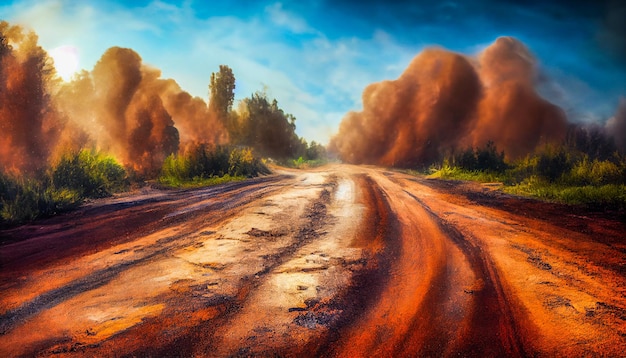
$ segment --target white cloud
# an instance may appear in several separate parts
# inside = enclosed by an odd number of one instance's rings
[[[282,3],[278,2],[268,6],[264,9],[269,16],[272,22],[280,27],[283,27],[294,33],[298,34],[311,33],[317,32],[307,24],[306,20],[293,13],[290,12],[283,9]]]

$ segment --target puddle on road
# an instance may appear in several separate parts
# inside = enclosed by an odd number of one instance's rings
[[[335,193],[335,200],[341,202],[350,202],[354,200],[354,183],[350,181],[346,180],[341,180],[338,184]]]

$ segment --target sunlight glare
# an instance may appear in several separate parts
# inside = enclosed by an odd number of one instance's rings
[[[50,51],[49,54],[54,60],[54,65],[59,76],[65,81],[70,81],[73,75],[77,72],[79,63],[78,53],[78,49],[74,46],[64,45],[65,46],[60,46]]]

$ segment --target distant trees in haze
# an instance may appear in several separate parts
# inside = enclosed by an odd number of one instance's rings
[[[239,107],[236,120],[237,125],[236,130],[232,133],[233,137],[233,143],[237,144],[250,146],[256,149],[261,155],[279,159],[283,159],[297,156],[302,150],[302,142],[295,132],[296,125],[295,124],[296,119],[293,115],[286,113],[279,107],[276,99],[270,101],[264,92],[256,92],[249,97],[242,100]]]
[[[251,147],[260,155],[280,160],[302,156],[308,159],[316,159],[325,157],[326,153],[323,146],[314,142],[309,146],[305,140],[301,138],[295,133],[296,125],[296,117],[280,108],[276,99],[269,99],[265,91],[257,91],[250,96],[241,100],[236,110],[233,111],[235,83],[235,77],[231,68],[226,65],[220,65],[218,72],[212,73],[209,88],[209,111],[217,116],[227,129],[230,144]]]

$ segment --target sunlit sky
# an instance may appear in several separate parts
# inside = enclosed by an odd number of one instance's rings
[[[161,69],[164,77],[174,79],[191,94],[207,98],[210,75],[222,64],[230,65],[236,77],[236,100],[266,88],[270,97],[276,98],[282,108],[296,116],[297,133],[308,139],[326,143],[347,111],[361,109],[361,91],[369,83],[398,77],[413,57],[425,47],[435,45],[474,56],[500,36],[513,36],[523,41],[540,60],[540,90],[549,99],[563,108],[573,121],[604,121],[615,113],[620,96],[626,96],[626,62],[625,7],[621,1],[507,1],[481,0],[464,2],[452,1],[322,1],[102,1],[23,0],[0,2],[0,18],[36,31],[41,45],[58,59],[65,58],[66,73],[75,67],[91,70],[104,51],[111,46],[130,47],[139,53],[145,63]]]

